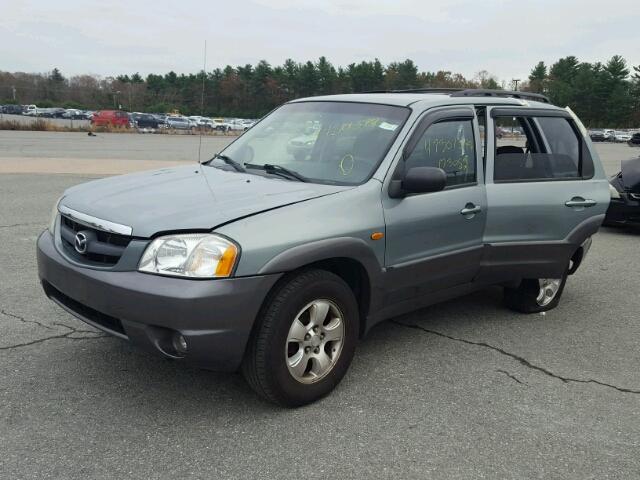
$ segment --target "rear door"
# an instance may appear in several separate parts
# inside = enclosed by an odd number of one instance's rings
[[[482,238],[486,216],[486,199],[478,124],[472,107],[459,106],[428,110],[415,129],[394,169],[393,178],[402,177],[402,172],[414,167],[440,167],[447,173],[447,186],[443,191],[410,195],[399,199],[390,197],[387,188],[383,191],[383,203],[386,226],[386,286],[388,303],[400,302],[470,282],[478,272],[482,250]]]
[[[532,278],[559,277],[567,267],[571,256],[588,237],[597,231],[607,207],[609,198],[607,181],[595,173],[593,159],[585,139],[569,113],[562,110],[521,108],[493,107],[490,111],[490,124],[487,149],[487,198],[489,209],[484,239],[488,246],[481,273],[481,279]]]

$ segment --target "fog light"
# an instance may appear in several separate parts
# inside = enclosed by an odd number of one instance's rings
[[[188,347],[187,342],[184,336],[178,332],[176,332],[173,336],[173,345],[175,349],[178,353],[185,354],[187,353]]]

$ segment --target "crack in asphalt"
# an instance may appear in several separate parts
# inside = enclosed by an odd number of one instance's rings
[[[1,309],[0,312],[2,315],[19,320],[20,322],[27,323],[31,323],[50,330],[52,329],[51,327],[35,320],[28,320],[21,316],[14,314],[3,309]]]
[[[38,226],[43,224],[41,223],[18,223],[16,224],[0,225],[0,229],[11,228],[23,226]]]
[[[1,347],[0,346],[0,351],[5,350],[11,350],[41,343],[51,340],[58,339],[81,340],[89,340],[109,337],[109,335],[100,333],[97,331],[78,329],[62,323],[55,323],[52,325],[55,325],[66,328],[70,331],[57,335],[53,335],[28,342]],[[37,322],[24,320],[25,322],[36,323],[46,328],[51,328]],[[85,333],[93,334],[90,336],[71,336],[77,334],[82,334]],[[7,315],[13,317],[20,319],[21,317],[11,314]],[[7,312],[2,311],[6,316]]]
[[[616,390],[623,393],[640,394],[640,390],[621,387],[593,379],[584,379],[565,377],[552,372],[546,368],[533,364],[525,358],[495,346],[482,342],[478,342],[452,336],[433,330],[428,329],[415,324],[407,324],[393,320],[390,320],[391,323],[408,328],[415,329],[447,339],[471,345],[487,348],[518,361],[522,365],[530,369],[538,371],[550,377],[560,380],[564,383],[572,383],[595,384]]]
[[[510,378],[516,382],[523,385],[527,385],[525,383],[521,381],[514,375],[504,370],[498,369],[495,370],[495,371],[503,374]]]

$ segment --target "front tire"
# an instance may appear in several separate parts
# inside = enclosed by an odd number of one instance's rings
[[[566,283],[568,272],[565,272],[561,278],[553,279],[549,278],[541,279],[524,279],[517,288],[504,288],[504,300],[508,308],[523,313],[536,313],[550,310],[554,308],[558,305]]]
[[[330,272],[322,270],[307,270],[295,275],[282,284],[268,300],[259,317],[257,326],[249,341],[242,367],[243,374],[248,383],[261,397],[282,406],[295,407],[314,402],[334,389],[346,373],[355,352],[359,328],[358,305],[351,289],[341,278]]]

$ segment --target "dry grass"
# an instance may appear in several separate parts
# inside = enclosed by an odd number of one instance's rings
[[[85,132],[89,130],[85,127],[72,128],[65,126],[60,126],[42,119],[37,119],[31,122],[23,122],[15,120],[0,120],[0,130],[29,131],[43,131],[66,132]]]

